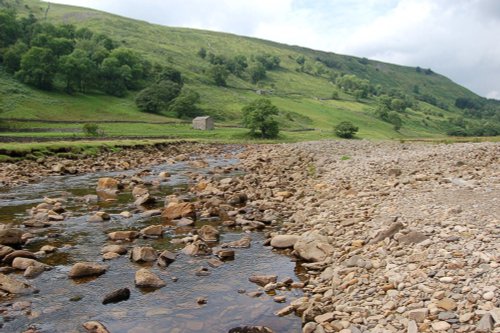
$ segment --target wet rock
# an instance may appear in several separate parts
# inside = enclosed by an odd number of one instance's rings
[[[88,222],[98,222],[109,221],[111,218],[109,214],[100,210],[93,215],[88,218]]]
[[[36,259],[36,258],[35,254],[29,251],[23,250],[15,250],[7,255],[3,258],[2,262],[7,264],[11,264],[14,259],[20,257],[25,258]]]
[[[163,212],[162,211],[162,216],[168,220],[173,220],[183,218],[182,217],[196,219],[196,213],[194,204],[189,202],[183,202],[179,203],[171,202],[167,206]]]
[[[262,326],[242,326],[244,327],[239,327],[233,328],[228,331],[228,333],[273,333],[273,332],[270,328]]]
[[[327,237],[321,234],[317,231],[309,231],[300,236],[294,245],[294,249],[298,256],[307,261],[317,262],[323,261],[328,257],[332,255],[333,251],[333,247],[329,243]]]
[[[57,247],[49,245],[45,245],[40,248],[40,251],[42,251],[46,253],[52,253],[56,251],[57,251]]]
[[[41,265],[34,265],[27,267],[24,273],[23,274],[24,277],[28,279],[32,279],[37,277],[43,273],[46,269],[46,267]]]
[[[195,221],[189,218],[182,218],[180,219],[175,221],[176,225],[179,226],[194,226],[195,222]]]
[[[0,289],[11,294],[24,295],[30,294],[36,291],[34,288],[28,284],[17,279],[17,278],[13,277],[0,273]]]
[[[195,275],[198,276],[209,276],[211,274],[208,268],[205,267],[201,267],[199,268],[195,271]]]
[[[12,267],[19,270],[26,270],[28,267],[33,266],[37,266],[46,267],[46,265],[33,259],[29,258],[18,257],[14,259],[12,263]]]
[[[138,237],[139,237],[140,233],[136,231],[116,231],[108,234],[108,238],[115,241],[118,240],[132,240]]]
[[[221,244],[221,247],[224,248],[249,248],[251,245],[251,238],[247,236],[245,236],[238,240],[226,243]]]
[[[121,255],[123,255],[127,253],[127,249],[125,246],[116,244],[111,244],[113,245],[108,245],[104,246],[101,250],[101,254],[110,253],[115,253]]]
[[[22,235],[23,235],[23,231],[19,229],[11,228],[9,229],[0,229],[0,245],[15,246],[23,244]]]
[[[0,259],[2,259],[7,255],[13,252],[14,250],[14,249],[8,246],[2,245],[0,245]]]
[[[137,262],[148,262],[155,261],[157,258],[157,253],[155,249],[151,247],[134,247],[131,252],[130,257],[132,261]]]
[[[144,236],[148,236],[161,237],[163,234],[163,226],[161,225],[151,225],[149,226],[144,228],[140,230],[140,233]]]
[[[121,288],[105,295],[103,299],[102,304],[116,303],[121,301],[128,300],[130,297],[130,292],[129,288]]]
[[[158,257],[157,262],[158,266],[162,267],[166,267],[170,264],[176,260],[176,254],[167,250],[164,250]]]
[[[96,189],[96,191],[115,191],[119,189],[119,181],[113,178],[107,177],[103,177],[105,178],[100,178],[98,179],[98,183]]]
[[[253,275],[249,277],[249,281],[263,287],[268,284],[271,283],[275,283],[277,280],[277,275]]]
[[[294,307],[290,305],[291,306],[287,306],[277,311],[275,314],[276,315],[280,317],[286,316],[294,312]]]
[[[295,235],[275,235],[271,240],[271,246],[275,248],[286,248],[293,247],[300,237],[301,236]]]
[[[200,240],[194,242],[187,245],[182,249],[182,253],[192,256],[205,255],[211,254],[211,250],[208,246],[207,244]]]
[[[157,276],[157,275],[145,268],[141,268],[143,269],[138,270],[135,275],[135,284],[137,287],[158,288],[164,287],[166,284],[162,279]]]
[[[224,262],[216,258],[212,258],[208,260],[207,261],[208,265],[213,268],[217,268],[225,264],[224,263]]]
[[[234,259],[235,255],[235,250],[221,249],[215,252],[215,255],[221,259],[226,260],[230,259]]]
[[[197,304],[201,305],[206,304],[207,304],[208,301],[206,297],[198,297],[196,300]]]
[[[282,303],[286,302],[286,296],[282,295],[278,295],[280,296],[275,296],[273,297],[273,301],[277,303]]]
[[[220,233],[219,232],[216,228],[210,225],[204,225],[198,230],[198,234],[201,238],[203,240],[206,242],[214,242],[218,241]]]
[[[89,333],[110,333],[106,328],[104,325],[97,321],[90,321],[85,323],[84,322],[83,326],[86,330]]]
[[[112,252],[107,252],[102,255],[102,259],[105,261],[109,260],[113,260],[119,258],[120,256],[120,254]]]
[[[108,268],[107,266],[98,264],[97,263],[87,262],[81,262],[73,265],[69,273],[68,274],[69,278],[78,278],[90,276],[98,276],[104,274]]]

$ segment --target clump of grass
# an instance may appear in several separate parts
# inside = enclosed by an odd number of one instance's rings
[[[347,155],[343,155],[340,159],[340,160],[345,161],[346,160],[350,160],[351,158],[351,157]]]

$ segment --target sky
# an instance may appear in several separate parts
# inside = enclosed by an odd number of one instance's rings
[[[500,0],[144,0],[140,1],[124,0],[56,0],[51,2],[68,4],[92,8],[168,26],[196,28],[233,33],[326,51],[378,60],[403,65],[428,68],[447,77],[484,97],[500,99]]]

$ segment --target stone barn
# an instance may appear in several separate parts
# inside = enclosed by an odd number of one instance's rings
[[[193,129],[204,130],[213,130],[214,128],[214,121],[212,117],[208,116],[201,116],[193,119],[192,123]]]

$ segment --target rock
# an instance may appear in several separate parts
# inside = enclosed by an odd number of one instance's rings
[[[309,231],[300,236],[294,245],[294,249],[297,254],[303,259],[307,261],[318,262],[323,261],[327,258],[332,255],[334,249],[328,242],[328,238],[317,231],[313,230],[314,231]]]
[[[28,267],[33,266],[38,266],[45,267],[46,265],[33,259],[29,258],[18,257],[14,259],[12,263],[12,267],[19,270],[26,270]]]
[[[30,294],[36,291],[34,288],[28,284],[21,281],[13,277],[0,273],[0,289],[11,294],[24,295]]]
[[[388,228],[381,231],[369,242],[372,244],[378,243],[386,238],[391,237],[395,234],[400,230],[404,228],[404,225],[400,222],[393,222]]]
[[[437,302],[437,305],[438,307],[448,311],[456,309],[457,305],[457,303],[453,300],[449,298],[443,298]]]
[[[334,314],[333,312],[328,312],[323,314],[315,316],[314,320],[319,324],[326,322],[329,322],[333,320],[335,315]]]
[[[7,255],[13,252],[14,250],[14,249],[8,246],[2,245],[0,245],[0,259],[2,259]]]
[[[156,201],[157,200],[148,193],[144,194],[144,195],[137,197],[134,203],[137,206],[141,206],[154,204]]]
[[[19,229],[11,228],[9,229],[1,229],[0,232],[0,245],[15,246],[20,245],[24,243],[22,239],[23,231]]]
[[[32,279],[37,277],[43,273],[45,271],[46,267],[41,265],[34,265],[27,267],[23,275],[25,278]]]
[[[210,225],[204,225],[198,230],[198,234],[201,238],[203,240],[206,242],[213,242],[218,241],[220,233],[219,232],[216,228]]]
[[[318,325],[314,322],[309,322],[305,324],[302,329],[302,333],[313,333]]]
[[[494,296],[495,298],[495,293],[493,291],[489,291],[487,292],[482,295],[483,299],[489,301],[493,300]]]
[[[104,246],[101,250],[101,254],[110,253],[115,253],[121,255],[123,255],[127,253],[127,249],[126,247],[122,245],[112,244],[113,245],[108,245]]]
[[[194,242],[187,245],[182,249],[182,253],[192,256],[205,255],[207,255],[211,253],[211,249],[207,246],[207,244],[200,240]]]
[[[166,267],[170,264],[176,260],[176,254],[171,252],[167,250],[165,250],[160,254],[158,258],[157,263],[160,267]]]
[[[233,250],[223,249],[221,249],[217,251],[216,250],[215,255],[221,259],[226,260],[230,259],[234,259],[235,255],[235,251]]]
[[[417,322],[422,322],[427,318],[429,311],[427,308],[420,308],[418,309],[414,309],[407,312],[407,315],[409,319],[414,320]]]
[[[157,288],[161,288],[165,286],[166,284],[164,281],[155,274],[145,268],[141,268],[143,269],[138,270],[135,275],[135,285],[138,287]]]
[[[277,248],[286,248],[293,247],[300,237],[301,236],[295,235],[277,235],[272,238],[270,243],[272,247]]]
[[[45,245],[40,248],[40,251],[42,251],[46,253],[52,253],[56,251],[57,249],[57,247],[49,245]]]
[[[282,295],[278,295],[280,296],[275,296],[273,297],[273,301],[277,303],[282,303],[286,302],[286,296]]]
[[[11,264],[14,259],[19,257],[26,258],[36,259],[36,256],[32,252],[24,250],[15,250],[7,255],[3,258],[2,262],[7,264]]]
[[[132,240],[136,238],[140,235],[140,233],[136,231],[116,231],[108,234],[108,238],[115,241],[118,240]]]
[[[167,205],[165,210],[163,211],[161,216],[169,220],[173,220],[183,218],[182,217],[196,219],[196,214],[195,207],[193,203],[185,202],[178,203],[172,202]]]
[[[407,333],[418,333],[418,328],[416,322],[413,320],[411,320],[408,322]]]
[[[213,268],[217,268],[225,264],[224,263],[224,262],[216,258],[212,258],[208,260],[207,261],[208,265]]]
[[[100,222],[107,221],[111,219],[110,215],[107,213],[102,211],[98,211],[93,215],[88,218],[88,222]]]
[[[438,322],[433,322],[431,325],[433,330],[438,331],[446,331],[451,328],[451,326],[448,322],[444,321],[436,321]]]
[[[200,305],[207,304],[208,301],[206,297],[199,297],[196,299],[196,303]]]
[[[459,320],[461,323],[465,323],[469,321],[473,318],[474,318],[474,313],[472,312],[467,312],[469,313],[465,313],[459,316]]]
[[[290,314],[294,312],[294,307],[290,305],[281,309],[274,314],[280,317],[282,317]]]
[[[119,186],[119,181],[113,178],[106,177],[104,178],[100,178],[99,177],[97,186],[96,191],[114,191],[118,190]]]
[[[182,218],[180,219],[175,221],[177,226],[193,226],[195,223],[195,221],[189,218]]]
[[[163,226],[161,225],[153,225],[149,226],[140,230],[140,233],[145,236],[156,236],[161,237],[163,234]]]
[[[78,278],[90,276],[98,276],[104,274],[108,268],[107,266],[98,264],[97,263],[87,262],[81,262],[73,265],[68,275],[71,278]]]
[[[155,261],[157,258],[157,253],[155,249],[151,247],[134,247],[131,252],[130,257],[132,261],[137,262],[146,262]]]
[[[481,318],[476,327],[476,332],[492,332],[494,323],[493,324],[493,320],[490,314],[489,313],[485,313]]]
[[[102,259],[105,261],[109,260],[113,260],[119,258],[120,256],[120,254],[112,252],[107,252],[102,255]]]
[[[123,211],[118,214],[124,218],[128,218],[132,217],[132,213],[131,213],[128,211]]]
[[[121,288],[105,295],[103,299],[102,304],[116,303],[121,301],[128,300],[130,297],[130,290],[127,288]]]
[[[83,326],[87,331],[89,333],[110,333],[106,328],[106,327],[99,322],[97,321],[91,321],[84,323]]]
[[[263,287],[268,284],[271,283],[276,283],[277,281],[277,275],[254,275],[249,277],[249,281],[253,283],[255,283]]]
[[[228,200],[227,203],[233,206],[236,206],[245,204],[248,199],[247,195],[242,193],[240,194],[236,194],[231,196]]]
[[[251,238],[247,236],[245,236],[238,240],[226,243],[221,244],[221,247],[226,248],[247,248],[251,246]]]
[[[273,332],[270,328],[262,326],[242,326],[244,327],[239,327],[233,328],[228,331],[228,333],[273,333]]]
[[[423,233],[416,231],[412,231],[407,234],[403,236],[398,239],[398,242],[405,244],[417,244],[429,238]]]

